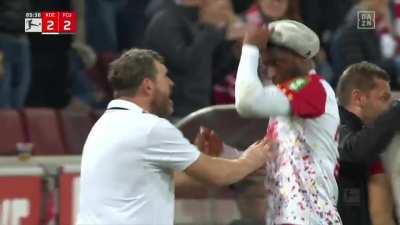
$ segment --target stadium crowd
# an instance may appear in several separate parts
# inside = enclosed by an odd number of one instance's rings
[[[171,0],[135,1],[120,0],[116,1],[95,0],[79,1],[39,1],[20,0],[16,1],[2,1],[0,8],[0,48],[2,77],[0,88],[0,107],[5,108],[38,107],[69,108],[73,109],[104,108],[113,95],[106,79],[109,63],[123,52],[133,47],[141,47],[155,50],[164,56],[172,79],[176,83],[173,95],[176,110],[173,117],[180,118],[197,109],[214,104],[234,103],[234,83],[241,50],[241,43],[246,30],[251,26],[262,26],[278,19],[292,19],[302,22],[317,33],[321,41],[321,49],[314,59],[317,70],[334,88],[345,67],[353,63],[365,60],[383,67],[391,76],[391,88],[397,91],[399,80],[399,55],[398,51],[400,7],[396,1],[365,0],[361,1],[343,0],[333,2],[327,1],[291,0],[258,0],[250,1],[225,0],[211,1],[188,0],[176,1]],[[23,23],[26,12],[55,11],[77,11],[78,30],[76,35],[43,35],[35,33],[25,33]],[[357,29],[357,11],[375,11],[375,29]]]

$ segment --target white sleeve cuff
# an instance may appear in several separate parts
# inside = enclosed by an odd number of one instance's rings
[[[259,54],[260,53],[258,47],[254,45],[246,44],[244,44],[242,48],[242,55],[245,54],[252,57],[257,57],[257,61],[258,60]]]

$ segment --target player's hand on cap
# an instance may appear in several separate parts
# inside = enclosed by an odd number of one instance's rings
[[[208,128],[201,126],[198,133],[197,134],[194,143],[200,150],[202,152],[205,154],[212,156],[220,156],[223,150],[223,144],[222,140],[218,137],[214,131]]]
[[[254,143],[246,149],[240,158],[248,160],[252,165],[255,169],[257,169],[265,165],[266,161],[270,158],[271,158],[272,152],[271,154],[271,149],[273,145],[273,141],[270,140],[266,138],[263,139],[258,141]]]
[[[270,35],[273,31],[273,29],[270,29],[264,26],[262,27],[250,27],[247,31],[244,38],[244,44],[248,44],[257,46],[259,49],[263,49],[266,48]]]

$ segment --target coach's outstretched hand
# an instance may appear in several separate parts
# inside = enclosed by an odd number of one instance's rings
[[[271,156],[271,149],[273,145],[273,141],[270,140],[266,138],[263,139],[258,141],[254,143],[246,149],[239,159],[248,161],[248,163],[251,167],[254,170],[259,168],[262,167]]]
[[[205,154],[212,156],[220,156],[223,150],[223,144],[222,140],[218,137],[214,131],[208,128],[201,126],[198,132],[194,141],[194,143],[199,149],[199,150]]]

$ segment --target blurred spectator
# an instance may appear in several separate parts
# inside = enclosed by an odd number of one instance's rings
[[[71,85],[71,80],[69,76],[69,57],[72,40],[72,35],[43,35],[39,33],[30,33],[29,36],[31,42],[32,58],[32,80],[30,89],[27,100],[27,105],[34,107],[45,107],[62,108],[68,105],[71,97],[71,93],[70,89]],[[31,1],[32,12],[51,11],[71,11],[71,1]]]
[[[174,4],[174,0],[150,0],[149,3],[146,8],[145,13],[146,19],[150,21],[152,17],[162,10],[169,7]]]
[[[85,2],[81,0],[71,0],[72,2],[73,10],[76,12],[77,16],[77,31],[73,38],[72,48],[77,54],[79,56],[83,63],[85,68],[89,68],[93,66],[96,62],[96,56],[91,46],[89,46],[87,42],[86,21],[86,11]]]
[[[332,84],[335,76],[334,75],[333,69],[328,59],[328,56],[326,52],[323,48],[322,45],[320,49],[320,50],[316,56],[314,57],[315,67],[316,70],[318,74],[321,74],[324,79],[329,83]]]
[[[232,2],[234,9],[236,13],[242,13],[249,8],[249,7],[253,2],[255,0],[232,0]]]
[[[84,69],[84,65],[82,61],[79,57],[76,52],[72,51],[70,55],[70,68],[69,72],[71,80],[71,99],[67,107],[71,110],[76,111],[86,111],[93,107],[96,107],[100,99],[96,98],[96,89],[93,83],[89,78]]]
[[[327,80],[330,84],[334,84],[336,82],[335,79],[334,71],[330,64],[331,59],[329,54],[326,53],[330,48],[331,43],[333,34],[339,26],[343,23],[345,16],[357,0],[338,0],[334,1],[316,0],[300,0],[301,15],[303,22],[318,34],[320,38],[321,42],[321,49],[319,54],[315,57],[316,65],[316,70],[321,74],[323,74],[325,80]]]
[[[88,42],[94,49],[99,54],[108,52],[117,53],[135,46],[139,46],[142,41],[142,35],[145,29],[145,9],[148,2],[147,0],[137,0],[133,1],[125,0],[115,0],[111,1],[107,0],[86,0],[86,15],[87,36]]]
[[[245,22],[247,27],[252,26],[260,26],[267,25],[268,23],[276,20],[285,18],[289,19],[300,20],[299,4],[299,0],[256,0],[250,6],[242,15],[243,22]],[[237,41],[228,51],[233,52],[233,57],[223,57],[217,56],[216,59],[220,59],[217,62],[221,64],[220,60],[224,59],[226,64],[231,66],[223,69],[219,68],[219,74],[223,74],[215,78],[215,83],[213,86],[213,99],[215,104],[225,104],[234,103],[234,87],[236,76],[236,71],[238,64],[242,43],[242,36],[244,35],[245,29],[240,29],[240,24],[236,23],[237,29],[232,29],[235,34],[233,39],[237,39]],[[319,70],[317,65],[318,72],[326,72]],[[227,50],[223,51],[221,50],[218,52],[226,52]],[[231,61],[226,62],[229,58]],[[223,67],[220,64],[219,67]]]
[[[145,12],[147,19],[151,19],[153,15],[154,15],[159,11],[162,9],[167,7],[174,3],[174,0],[151,0],[147,7]],[[248,9],[251,4],[253,4],[254,0],[232,0],[232,4],[235,12],[237,13],[241,13]]]
[[[322,46],[328,48],[332,37],[333,32],[342,24],[346,15],[351,8],[357,0],[337,0],[333,1],[319,0],[300,0],[301,16],[304,23],[308,26],[318,34],[320,38]]]
[[[210,105],[211,95],[212,65],[212,56],[217,46],[224,41],[225,34],[224,30],[233,14],[233,10],[227,0],[220,0],[216,1],[206,0],[182,0],[161,11],[152,18],[146,30],[145,37],[145,46],[160,52],[164,56],[169,69],[169,74],[175,85],[173,96],[176,110],[174,116],[181,117],[203,107]]]
[[[97,59],[94,51],[87,43],[86,33],[85,14],[85,2],[80,0],[72,0],[73,8],[77,15],[77,33],[73,37],[73,41],[71,46],[70,57],[70,69],[69,71],[71,79],[71,93],[72,97],[70,102],[68,108],[75,111],[88,111],[91,107],[96,105],[97,101],[95,93],[95,88],[93,82],[89,78],[87,74],[86,69],[92,68],[95,64]]]
[[[0,51],[2,55],[2,59],[3,79],[0,80],[0,107],[9,108],[18,108],[23,107],[28,93],[31,77],[31,53],[28,39],[23,29],[25,13],[29,11],[29,0],[16,0],[14,1],[0,1]]]
[[[333,40],[331,48],[332,58],[332,62],[335,74],[339,75],[343,72],[344,68],[351,64],[363,61],[367,61],[378,65],[386,70],[391,76],[391,85],[393,89],[398,89],[397,77],[399,72],[396,60],[399,56],[395,49],[399,46],[393,36],[393,30],[391,22],[388,0],[363,0],[353,7],[346,17],[345,23],[338,30]],[[375,25],[376,29],[358,29],[358,15],[356,13],[363,10],[375,11],[376,15]],[[336,76],[333,83],[335,85],[339,77]]]
[[[4,56],[3,52],[0,52],[0,80],[4,79],[4,71],[5,73],[4,66]]]
[[[321,50],[319,54],[315,57],[316,65],[316,69],[318,73],[323,74],[325,80],[327,80],[330,84],[334,84],[336,82],[335,79],[334,71],[330,64],[331,59],[329,53],[328,55],[333,34],[339,26],[343,23],[345,16],[357,0],[338,0],[334,1],[318,0],[300,0],[301,15],[303,22],[318,34],[320,38],[321,42]]]
[[[85,11],[87,38],[88,44],[93,47],[98,57],[96,65],[88,71],[89,76],[94,83],[94,90],[96,94],[96,107],[105,107],[106,103],[112,98],[112,91],[107,81],[108,66],[111,61],[118,57],[121,52],[134,46],[138,47],[142,44],[146,21],[145,16],[145,9],[148,3],[148,0],[137,0],[133,1],[125,0],[85,0]]]
[[[299,9],[298,0],[256,0],[245,13],[245,18],[247,22],[253,25],[261,26],[268,23],[276,20],[285,18],[295,20],[301,20]]]

